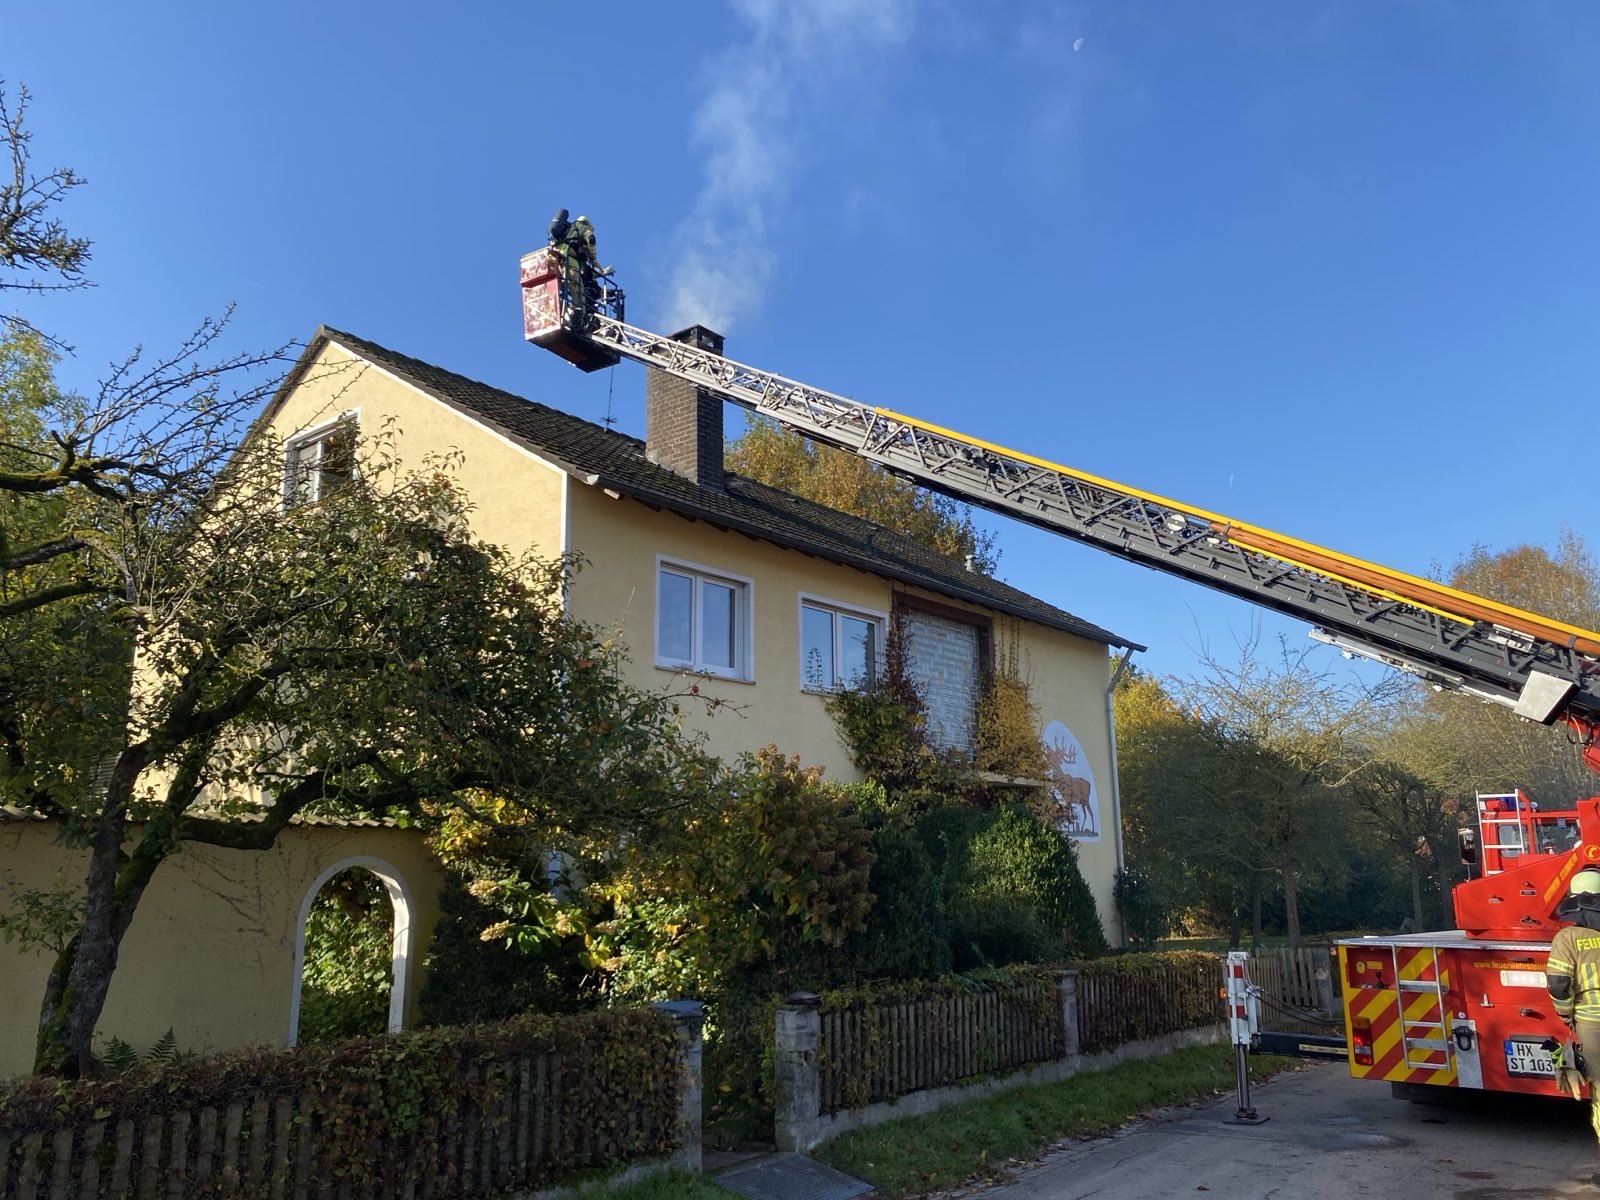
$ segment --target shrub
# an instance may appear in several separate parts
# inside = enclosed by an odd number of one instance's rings
[[[316,896],[307,918],[298,1038],[304,1044],[386,1032],[392,984],[393,906],[381,880],[365,868],[349,868],[330,878]]]
[[[1041,780],[1046,778],[1048,766],[1041,738],[1042,731],[1039,711],[1032,698],[1028,667],[1021,645],[1020,623],[1014,622],[998,631],[993,668],[988,674],[974,712],[975,749],[973,766],[980,770]]]
[[[1115,874],[1114,897],[1129,944],[1136,949],[1148,949],[1167,933],[1169,922],[1168,904],[1165,897],[1155,880],[1135,867],[1129,867]]]
[[[1222,980],[1220,961],[1216,955],[1193,951],[1126,954],[1074,963],[1079,979],[1079,1006],[1082,1049],[1086,1052],[1100,1051],[1136,1040],[1215,1023],[1223,1019],[1223,1003],[1219,991]]]
[[[848,939],[837,956],[838,971],[821,977],[814,987],[882,978],[900,979],[936,977],[951,971],[952,963],[942,884],[929,854],[914,832],[893,821],[875,830],[871,843],[874,859],[868,886],[875,899],[864,929]]]
[[[870,834],[842,788],[822,782],[820,770],[803,767],[769,747],[743,761],[721,797],[688,815],[681,843],[669,854],[642,847],[630,864],[600,889],[613,914],[595,925],[592,952],[609,972],[616,995],[702,994],[719,990],[737,973],[805,953],[808,947],[837,949],[863,928],[872,905]]]
[[[500,910],[471,896],[458,878],[451,877],[440,890],[440,915],[432,934],[419,1001],[419,1020],[427,1025],[452,1025],[501,1020],[526,1012],[562,1013],[576,1011],[595,1002],[581,959],[581,938],[552,938],[527,949],[508,946],[503,938],[483,940],[482,933],[505,916]]]
[[[1032,961],[1048,961],[1103,953],[1106,947],[1094,900],[1078,868],[1074,847],[1054,828],[1018,806],[986,811],[951,805],[930,811],[918,821],[917,834],[943,880],[953,965],[958,969]]]

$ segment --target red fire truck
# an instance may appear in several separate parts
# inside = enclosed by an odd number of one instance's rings
[[[1046,460],[838,395],[723,357],[721,337],[698,326],[667,337],[623,323],[623,296],[610,274],[588,273],[572,298],[550,249],[538,249],[520,262],[525,337],[588,372],[631,359],[940,493],[1309,622],[1312,638],[1546,724],[1563,723],[1575,734],[1585,763],[1600,772],[1600,634]],[[1346,1020],[1345,1052],[1353,1074],[1407,1086],[1441,1086],[1556,1094],[1550,1047],[1562,1029],[1545,991],[1543,967],[1557,922],[1553,914],[1575,870],[1600,861],[1600,798],[1585,799],[1572,811],[1542,812],[1522,793],[1478,797],[1478,820],[1462,845],[1476,876],[1454,890],[1458,930],[1346,941],[1337,948]]]
[[[1543,811],[1521,791],[1508,794],[1477,797],[1477,826],[1462,831],[1462,854],[1474,876],[1453,891],[1457,930],[1348,940],[1337,946],[1350,1068],[1356,1077],[1390,1081],[1401,1094],[1416,1086],[1463,1087],[1558,1096],[1551,1048],[1567,1034],[1545,991],[1544,966],[1554,932],[1564,923],[1553,916],[1575,871],[1600,864],[1600,798],[1583,799],[1574,810]]]

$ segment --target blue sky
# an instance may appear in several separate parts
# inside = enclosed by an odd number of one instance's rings
[[[64,215],[95,244],[96,290],[29,304],[28,314],[78,347],[63,375],[83,388],[135,343],[159,350],[232,301],[243,345],[306,337],[323,321],[553,405],[641,433],[643,376],[632,366],[588,377],[520,342],[515,265],[559,204],[588,213],[630,293],[630,317],[663,329],[688,316],[721,325],[733,358],[1422,574],[1473,546],[1552,541],[1564,522],[1593,538],[1588,434],[1600,370],[1600,6],[1582,0],[1186,3],[911,0],[774,0],[586,5],[78,4],[12,5],[1,72],[34,92],[35,155],[88,176]],[[1206,641],[1221,649],[1254,626],[1299,639],[1304,627],[1031,530],[1001,524],[1002,578],[1151,647],[1147,666],[1185,673]]]

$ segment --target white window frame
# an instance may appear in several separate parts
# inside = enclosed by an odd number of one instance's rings
[[[839,684],[817,686],[807,683],[806,648],[804,638],[804,613],[808,607],[871,622],[878,629],[873,666],[874,676],[880,678],[885,666],[885,648],[889,617],[888,613],[841,602],[816,594],[801,592],[798,597],[797,616],[797,647],[800,689],[804,692],[826,695],[839,691]],[[840,639],[838,622],[834,621],[833,628],[835,670],[840,660]]]
[[[297,432],[285,440],[282,487],[282,503],[286,510],[304,504],[317,503],[321,498],[321,470],[314,470],[310,477],[310,485],[302,495],[298,491],[298,481],[305,467],[302,462],[302,457],[308,449],[315,449],[316,461],[310,465],[315,468],[320,465],[322,450],[329,438],[342,427],[349,426],[355,430],[359,448],[360,409],[351,409],[317,425]],[[353,449],[352,454],[352,477],[359,477],[359,458]]]
[[[754,579],[722,569],[658,553],[655,560],[654,590],[655,598],[652,630],[655,667],[675,671],[682,671],[741,682],[754,682]],[[698,583],[702,580],[733,588],[735,596],[734,670],[705,664],[703,660]],[[691,609],[691,659],[679,660],[663,656],[661,652],[661,576],[664,571],[691,579],[695,584]]]

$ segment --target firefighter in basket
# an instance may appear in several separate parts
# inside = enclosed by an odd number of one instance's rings
[[[594,307],[599,297],[597,277],[610,274],[610,267],[603,268],[598,265],[596,240],[592,224],[585,215],[569,221],[567,209],[562,208],[556,213],[549,226],[549,245],[558,265],[560,276],[568,298],[568,322],[571,327],[580,331],[588,328]]]
[[[1555,1010],[1573,1033],[1573,1039],[1556,1050],[1558,1075],[1566,1083],[1576,1083],[1568,1074],[1576,1069],[1590,1083],[1591,1123],[1600,1139],[1600,1042],[1600,870],[1587,869],[1577,872],[1569,884],[1568,894],[1556,908],[1556,917],[1574,922],[1556,932],[1546,966],[1547,985]]]

